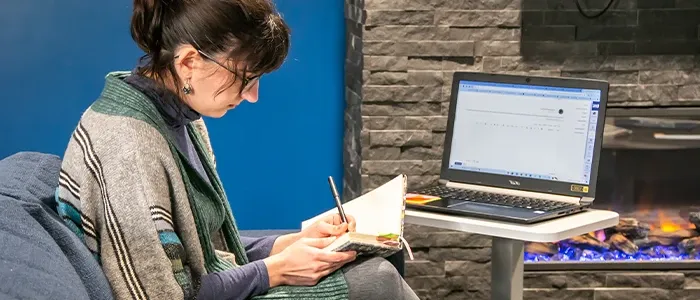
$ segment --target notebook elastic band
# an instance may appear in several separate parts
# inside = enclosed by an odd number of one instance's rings
[[[409,255],[409,258],[412,260],[414,260],[414,257],[411,249],[408,243],[403,237],[404,236],[400,236],[399,238],[406,248]]]

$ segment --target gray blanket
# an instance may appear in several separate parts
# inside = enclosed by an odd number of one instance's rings
[[[99,265],[77,236],[65,227],[55,211],[54,195],[61,163],[57,156],[33,152],[22,152],[0,160],[0,298],[5,299],[113,299],[110,287]]]

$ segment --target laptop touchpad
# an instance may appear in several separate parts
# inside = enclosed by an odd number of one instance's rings
[[[450,209],[461,210],[477,213],[481,213],[491,215],[505,215],[521,217],[530,217],[538,215],[531,210],[522,208],[509,207],[477,203],[467,202],[456,204],[450,207]]]

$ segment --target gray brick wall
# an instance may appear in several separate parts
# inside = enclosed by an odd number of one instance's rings
[[[438,178],[452,74],[457,70],[605,79],[611,83],[609,106],[700,105],[700,0],[615,0],[610,10],[597,19],[584,18],[578,11],[574,0],[559,1],[545,0],[365,0],[366,19],[363,28],[363,65],[361,149],[362,165],[361,171],[363,192],[376,187],[398,173],[407,173],[411,185],[418,186],[434,183]],[[605,7],[609,0],[579,0],[586,13],[593,14]]]
[[[449,90],[454,71],[471,71],[607,79],[611,84],[609,107],[636,106],[700,105],[700,0],[616,0],[610,10],[600,18],[588,19],[580,15],[573,0],[346,0],[346,16],[348,49],[346,67],[346,177],[360,175],[361,182],[354,177],[346,178],[344,191],[353,195],[374,188],[400,173],[409,174],[409,184],[415,187],[433,183],[438,179],[445,132]],[[406,234],[414,249],[417,260],[406,263],[406,279],[422,299],[490,299],[490,239],[485,236],[407,225]],[[666,299],[700,299],[700,274],[696,271],[620,273],[622,272],[526,272],[525,299],[629,299],[650,296]],[[579,0],[590,15],[606,6],[608,0]]]
[[[342,189],[342,199],[346,201],[357,197],[362,191],[361,186],[360,169],[362,160],[360,139],[362,126],[361,109],[362,96],[363,42],[364,19],[366,18],[364,8],[364,0],[345,0],[346,46],[345,75],[345,98],[346,104],[344,116],[344,144],[343,163],[344,171]]]
[[[539,54],[542,43],[551,51],[574,49],[587,53],[611,55],[640,55],[687,54],[692,55],[700,53],[700,41],[698,37],[698,25],[700,25],[700,0],[614,0],[609,10],[598,18],[590,19],[580,14],[574,1],[522,0],[523,14],[522,13],[523,35],[522,53],[526,55],[531,54]],[[587,15],[594,15],[604,9],[610,1],[606,0],[580,1],[582,8],[589,8]]]

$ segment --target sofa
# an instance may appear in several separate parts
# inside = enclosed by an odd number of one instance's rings
[[[61,160],[57,156],[33,152],[20,152],[0,160],[0,299],[113,299],[110,287],[99,265],[81,241],[62,221],[56,212],[54,195],[58,180]]]

